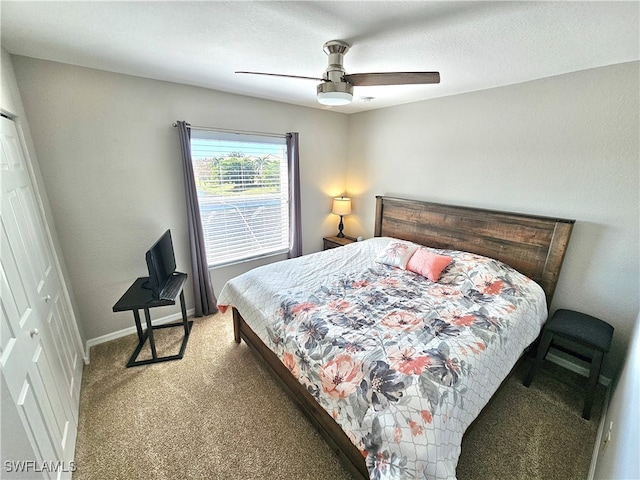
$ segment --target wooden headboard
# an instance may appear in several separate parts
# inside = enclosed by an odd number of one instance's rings
[[[446,205],[422,201],[380,196],[376,196],[375,236],[389,236],[433,247],[467,251],[500,260],[537,282],[545,292],[548,306],[550,306],[573,226],[574,220],[562,219],[466,207]]]

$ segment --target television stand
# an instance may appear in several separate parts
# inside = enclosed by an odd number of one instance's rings
[[[127,368],[131,367],[181,359],[184,354],[193,321],[188,321],[186,311],[183,288],[188,275],[184,273],[177,273],[172,278],[172,282],[178,282],[179,286],[173,299],[154,299],[151,290],[147,287],[149,279],[148,277],[140,277],[135,281],[113,307],[114,312],[126,311],[131,310],[134,316],[138,338],[138,345],[126,365]],[[184,334],[179,354],[173,355],[158,357],[153,334],[154,330],[172,327],[184,327]],[[151,322],[149,308],[174,305],[179,292],[182,316],[182,321],[163,324],[154,326]],[[152,359],[136,360],[148,338],[151,351]],[[143,332],[139,310],[144,310],[146,328]]]

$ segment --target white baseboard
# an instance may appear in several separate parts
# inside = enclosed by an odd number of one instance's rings
[[[138,333],[134,324],[133,326],[95,338],[87,340],[85,348],[85,353],[86,355],[84,359],[85,364],[90,364],[90,351],[91,347],[97,345],[129,335]],[[180,311],[171,315],[152,320],[152,325],[160,325],[172,322],[178,320],[182,320],[182,315]],[[195,313],[195,309],[187,310],[187,317],[191,316]],[[144,323],[144,318],[140,320]]]

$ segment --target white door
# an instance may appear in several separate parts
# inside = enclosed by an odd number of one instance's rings
[[[77,340],[77,331],[62,286],[57,266],[42,219],[24,155],[14,122],[1,116],[0,142],[2,149],[0,163],[1,186],[0,275],[1,308],[0,369],[37,457],[33,468],[46,478],[70,478],[77,428],[82,361],[81,349]]]

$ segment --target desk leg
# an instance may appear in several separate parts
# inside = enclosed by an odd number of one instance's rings
[[[182,314],[183,324],[184,324],[185,336],[188,336],[190,332],[190,329],[187,317],[185,302],[184,296],[184,292],[182,291],[181,290],[180,297],[180,301]]]
[[[150,317],[150,313],[148,308],[144,309],[147,327],[147,331],[153,359],[157,359],[157,355],[154,338],[153,333],[153,329]]]
[[[143,337],[143,333],[141,323],[139,312],[136,308],[133,311],[135,322],[139,343],[141,343],[144,341]]]

